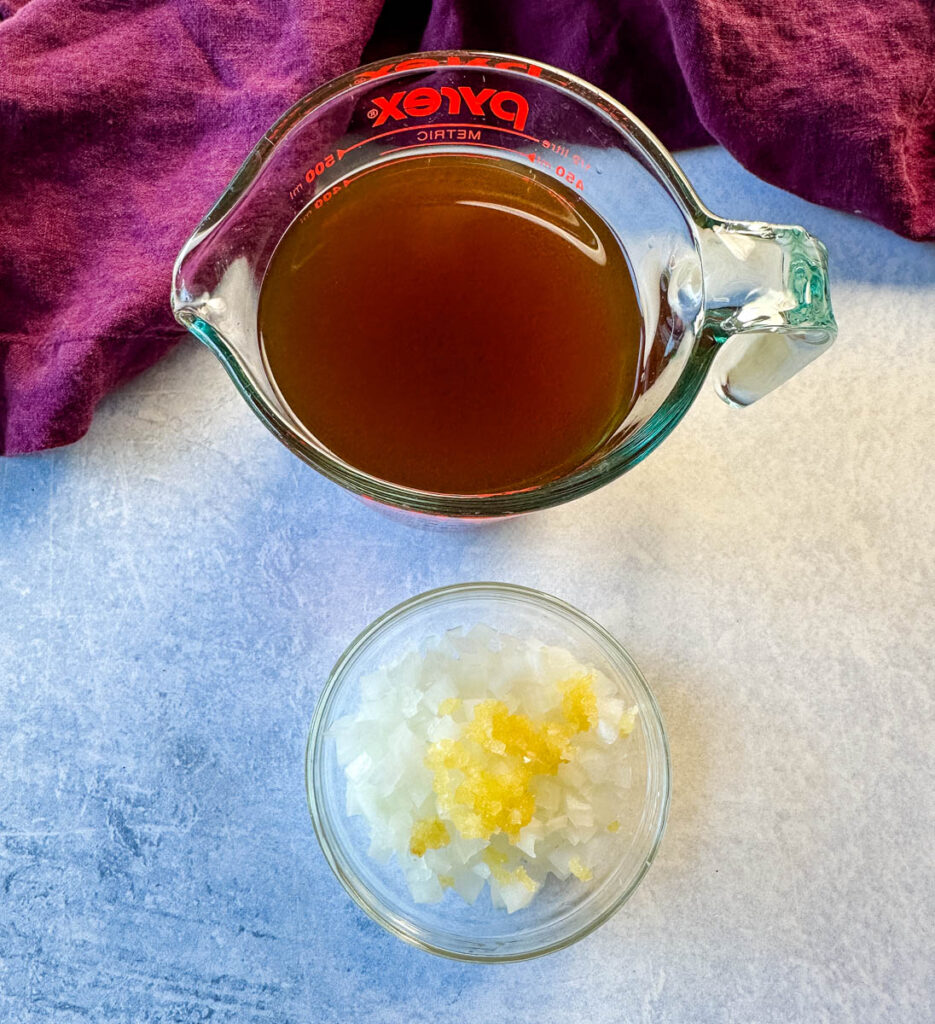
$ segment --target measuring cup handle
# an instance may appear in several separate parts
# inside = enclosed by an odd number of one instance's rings
[[[745,407],[779,386],[828,348],[838,333],[829,298],[827,249],[801,227],[713,220],[701,232],[705,291],[705,336],[719,347],[713,370],[716,391],[726,402]]]

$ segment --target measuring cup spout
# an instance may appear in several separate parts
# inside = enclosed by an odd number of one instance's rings
[[[728,403],[745,407],[781,385],[830,346],[838,332],[829,297],[827,249],[801,227],[713,219],[700,231],[706,300],[704,331],[709,339],[720,347],[713,364],[715,391]]]

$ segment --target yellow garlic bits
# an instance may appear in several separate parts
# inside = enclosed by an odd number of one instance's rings
[[[415,856],[423,856],[428,849],[441,849],[450,842],[450,836],[446,825],[439,818],[431,818],[417,822],[412,831],[410,843],[410,852]]]
[[[424,762],[432,773],[439,814],[453,823],[463,838],[488,840],[500,832],[515,842],[536,811],[535,782],[541,776],[555,776],[561,764],[570,762],[574,756],[573,737],[590,729],[597,720],[597,700],[589,676],[577,676],[560,684],[561,712],[537,721],[511,710],[502,700],[490,699],[477,703],[459,738],[441,740],[430,747]]]

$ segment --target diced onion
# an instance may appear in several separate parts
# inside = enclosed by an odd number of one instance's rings
[[[418,903],[440,902],[448,888],[472,904],[487,885],[493,905],[511,913],[529,904],[551,874],[568,884],[587,885],[600,874],[622,824],[619,819],[630,777],[625,746],[636,722],[637,708],[626,706],[605,674],[581,663],[567,650],[499,633],[482,624],[467,631],[452,630],[361,680],[361,703],[356,713],[336,721],[330,730],[346,780],[346,811],[365,818],[370,832],[369,856],[383,864],[394,857],[405,875],[412,898]]]

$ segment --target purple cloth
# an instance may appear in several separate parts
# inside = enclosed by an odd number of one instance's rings
[[[285,108],[316,85],[358,64],[381,9],[381,0],[0,0],[0,453],[13,454],[69,443],[84,433],[102,395],[158,359],[181,335],[167,308],[171,269],[176,253],[258,137]],[[673,148],[718,140],[757,175],[815,201],[862,214],[914,238],[935,238],[935,46],[931,0],[638,0],[434,0],[422,44],[434,48],[468,46],[510,51],[567,68],[604,87],[630,106]],[[391,3],[377,31],[393,35]]]
[[[915,239],[935,238],[935,0],[544,0],[512,4],[494,0],[435,0],[424,42],[427,48],[470,47],[505,50],[572,70],[620,98],[672,149],[716,140],[757,176],[817,203],[862,215]]]
[[[315,0],[303,3],[263,0],[30,0],[16,10],[1,0],[0,63],[0,453],[13,454],[73,442],[87,430],[96,403],[108,391],[161,357],[183,335],[168,309],[172,265],[179,249],[262,133],[297,97],[356,65],[378,15],[381,0]]]

